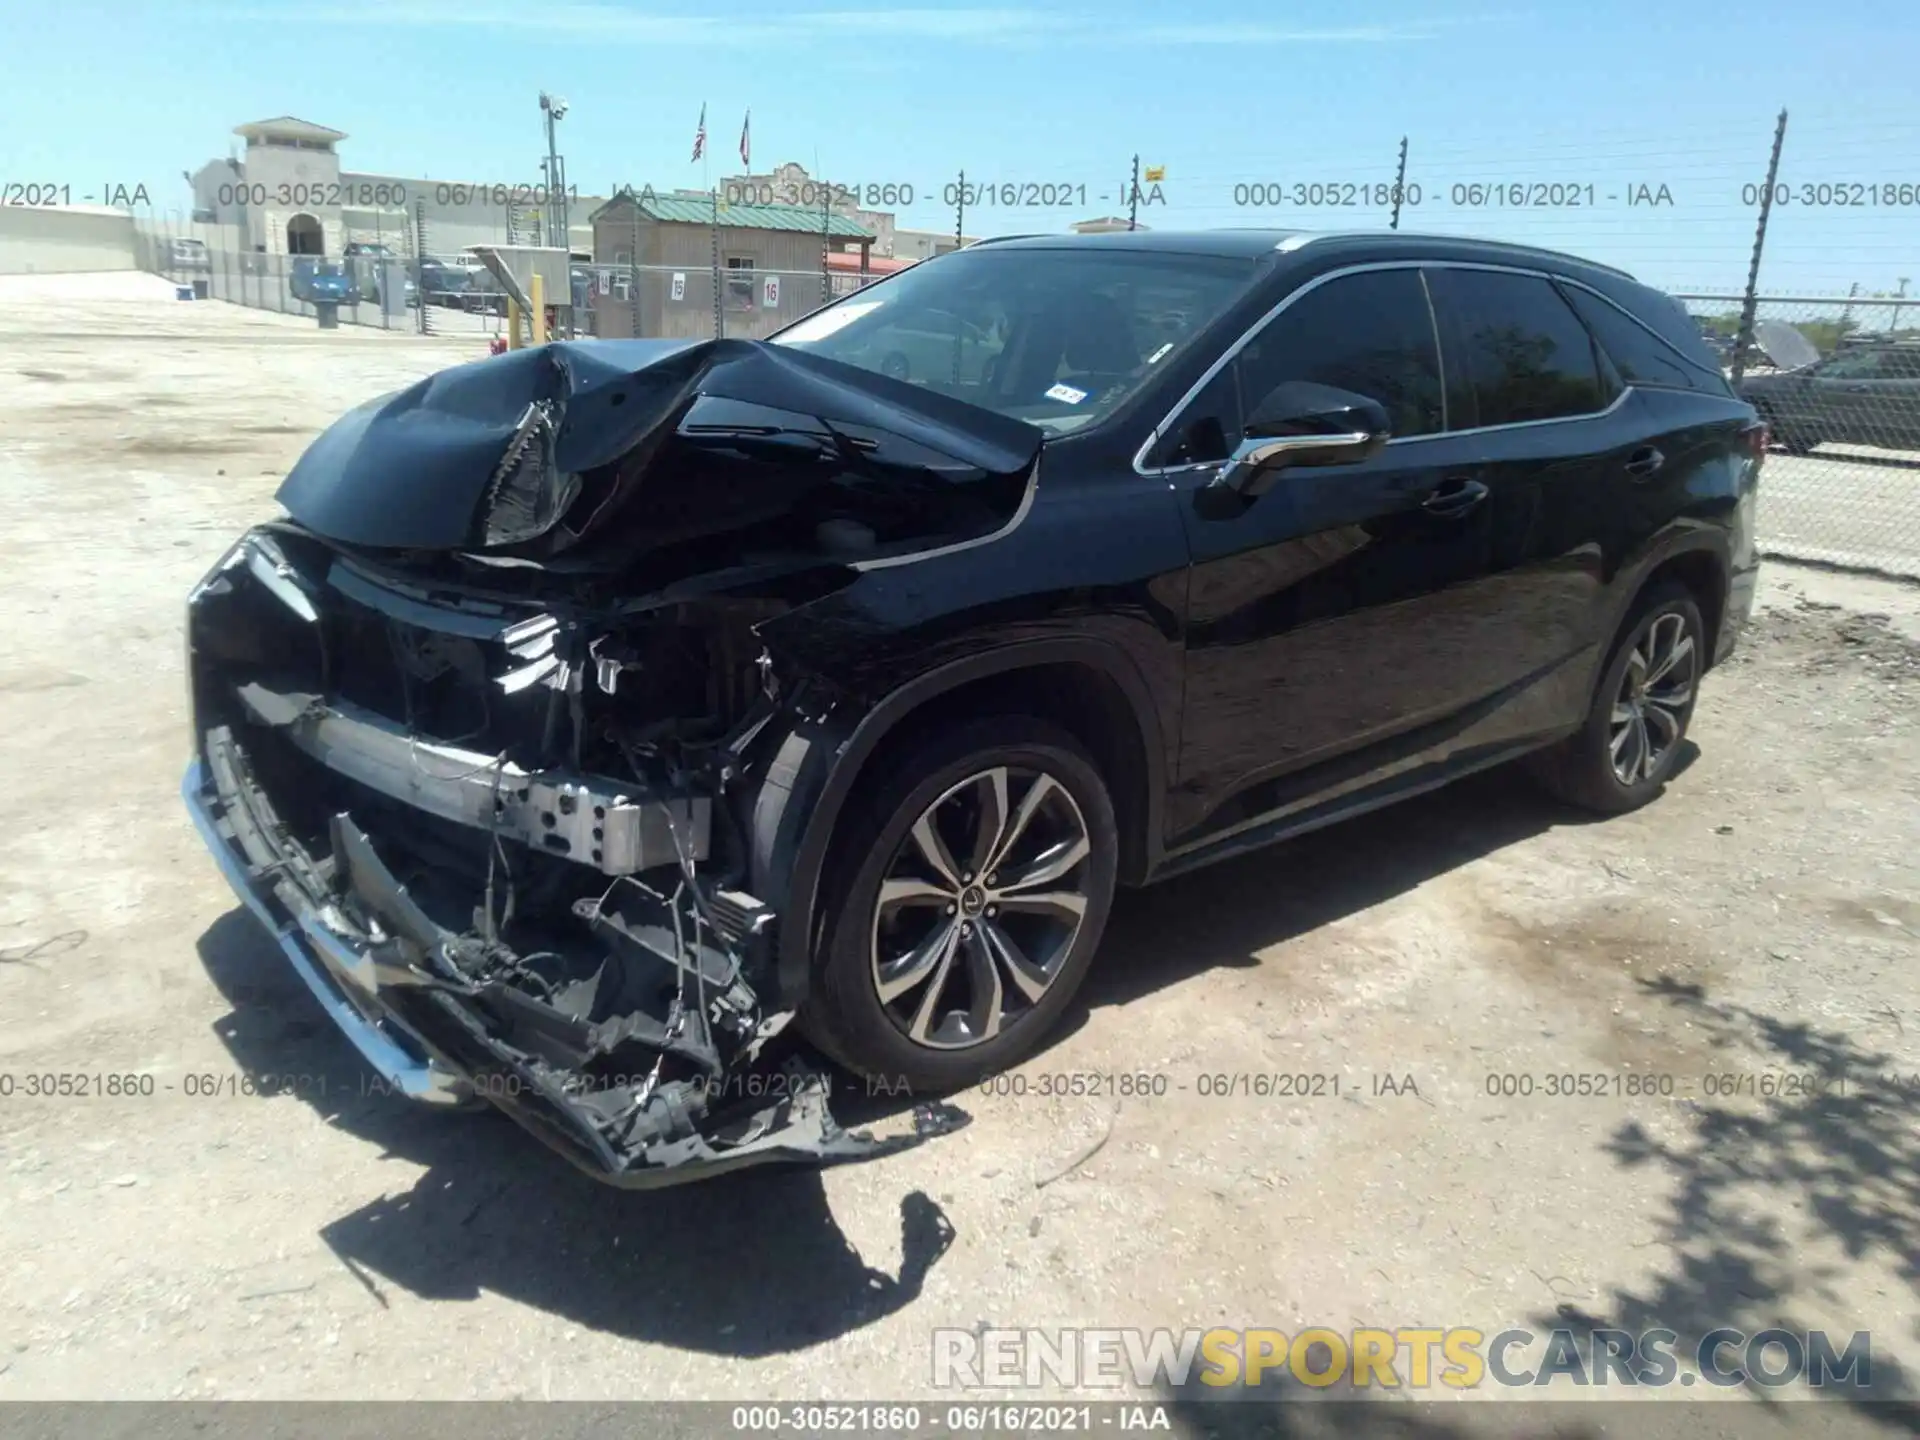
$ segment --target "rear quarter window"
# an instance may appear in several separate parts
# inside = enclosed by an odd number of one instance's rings
[[[1647,292],[1653,298],[1641,308],[1649,312],[1668,309],[1679,319],[1677,339],[1653,327],[1651,314],[1645,319],[1575,283],[1563,284],[1562,291],[1626,382],[1646,387],[1681,389],[1724,396],[1732,393],[1720,369],[1677,302],[1655,292]]]

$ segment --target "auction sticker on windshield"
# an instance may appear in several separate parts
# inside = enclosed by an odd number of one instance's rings
[[[1045,392],[1046,397],[1069,404],[1078,404],[1087,398],[1087,392],[1062,383],[1053,386]]]

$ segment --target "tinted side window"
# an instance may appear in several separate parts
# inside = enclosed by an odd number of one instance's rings
[[[1590,335],[1553,285],[1542,278],[1505,272],[1436,268],[1427,277],[1448,324],[1447,362],[1469,413],[1449,417],[1453,429],[1570,417],[1601,411],[1615,398],[1601,371]]]
[[[1378,400],[1387,408],[1395,438],[1439,432],[1443,426],[1439,357],[1427,299],[1417,270],[1411,268],[1364,273],[1338,278],[1309,291],[1281,312],[1241,353],[1237,362],[1242,413],[1250,413],[1270,391],[1284,381],[1311,381],[1352,391]]]
[[[1697,321],[1680,302],[1662,292],[1630,282],[1596,281],[1595,287],[1657,333],[1708,377],[1706,387],[1712,393],[1731,395],[1732,391],[1724,376],[1719,356],[1704,341]]]
[[[1706,373],[1653,332],[1610,303],[1577,286],[1568,285],[1562,291],[1627,383],[1655,387],[1690,389],[1710,393],[1725,393],[1719,372]]]

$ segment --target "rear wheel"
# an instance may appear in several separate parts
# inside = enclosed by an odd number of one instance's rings
[[[1685,586],[1664,583],[1643,594],[1617,640],[1580,731],[1533,759],[1532,768],[1549,790],[1569,802],[1604,813],[1620,813],[1640,807],[1657,795],[1674,768],[1692,713],[1706,660],[1704,628],[1697,604]]]
[[[1066,731],[1031,717],[1002,716],[973,721],[918,741],[901,754],[837,836],[828,926],[802,1024],[821,1048],[858,1074],[929,1092],[959,1088],[1014,1064],[1036,1048],[1077,991],[1101,938],[1114,890],[1117,856],[1114,810],[1103,779],[1082,748]]]

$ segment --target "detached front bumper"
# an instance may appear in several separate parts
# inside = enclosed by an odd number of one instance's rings
[[[188,765],[181,789],[190,817],[235,893],[274,938],[308,989],[372,1068],[396,1092],[423,1103],[456,1106],[470,1102],[475,1094],[468,1078],[428,1054],[423,1041],[398,1029],[392,1017],[368,1015],[367,998],[377,993],[368,956],[322,924],[294,887],[269,883],[266,873],[250,859],[204,764],[198,758]],[[348,994],[364,997],[356,1003]]]
[[[910,1132],[884,1138],[840,1129],[827,1108],[827,1076],[794,1064],[778,1070],[752,1070],[752,1045],[734,1073],[659,1081],[656,1076],[592,1076],[556,1061],[565,1017],[532,1014],[520,992],[498,984],[463,984],[420,963],[422,956],[453,938],[426,917],[345,813],[334,820],[331,857],[317,862],[287,835],[230,734],[212,732],[203,757],[189,765],[181,788],[189,813],[237,895],[272,934],[307,987],[367,1062],[396,1092],[425,1103],[451,1105],[484,1098],[584,1171],[605,1182],[636,1189],[675,1184],[757,1164],[791,1162],[819,1165],[878,1157],[954,1128],[966,1118],[948,1107],[920,1107]],[[530,1048],[516,1020],[551,1030],[555,1045]],[[627,1021],[614,1043],[631,1044],[636,1027]],[[660,1054],[674,1052],[672,1036],[660,1040]]]

